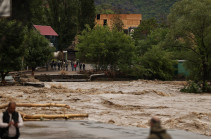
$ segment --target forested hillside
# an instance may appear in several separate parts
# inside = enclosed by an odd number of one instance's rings
[[[169,12],[170,7],[176,2],[180,0],[95,0],[95,3],[97,8],[97,12],[100,13],[140,13],[142,14],[144,19],[154,17],[158,18],[162,18],[166,16]]]

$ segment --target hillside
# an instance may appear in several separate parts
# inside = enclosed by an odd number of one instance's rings
[[[95,0],[95,3],[97,8],[97,12],[103,13],[101,12],[108,13],[140,13],[142,14],[144,19],[153,17],[160,18],[166,17],[168,15],[170,7],[176,2],[180,0]]]

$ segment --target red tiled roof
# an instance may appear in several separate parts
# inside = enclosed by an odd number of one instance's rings
[[[50,27],[52,26],[47,26],[37,25],[33,25],[40,33],[42,35],[56,36],[58,36],[58,34]]]

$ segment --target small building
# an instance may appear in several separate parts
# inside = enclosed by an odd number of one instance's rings
[[[36,30],[39,31],[40,34],[44,36],[51,42],[51,46],[53,46],[57,48],[57,38],[59,35],[55,32],[51,26],[47,26],[37,25],[33,25]]]
[[[66,50],[67,54],[66,52],[66,60],[75,61],[76,61],[76,53],[79,51],[75,50],[76,45],[78,42],[77,36],[76,36],[74,41],[72,41],[72,43]]]
[[[140,24],[142,20],[142,14],[98,14],[96,17],[95,21],[97,25],[107,26],[111,28],[113,23],[114,19],[117,18],[121,19],[124,25],[123,24],[123,29],[128,31],[128,34],[130,30],[128,29],[133,29],[138,27]]]
[[[182,80],[187,79],[190,74],[190,71],[186,68],[185,64],[186,60],[177,60],[177,63],[174,64],[175,74],[175,78],[178,80]]]
[[[79,52],[72,47],[68,47],[67,49],[66,60],[75,61],[76,61],[76,53]]]
[[[177,71],[179,76],[181,76],[188,77],[189,73],[189,72],[186,68],[184,64],[186,61],[187,60],[176,60],[178,61],[178,65],[177,68],[178,66]]]

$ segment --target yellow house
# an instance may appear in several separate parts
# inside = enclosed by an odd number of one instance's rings
[[[130,28],[134,28],[138,27],[142,20],[142,15],[140,14],[98,14],[96,17],[95,21],[97,25],[101,25],[104,26],[106,25],[111,28],[113,23],[113,21],[116,17],[117,18],[121,19],[124,25],[123,28],[124,30],[128,30]]]

